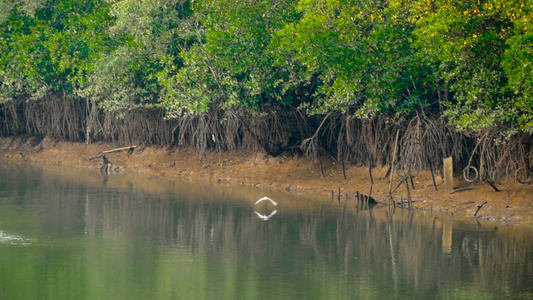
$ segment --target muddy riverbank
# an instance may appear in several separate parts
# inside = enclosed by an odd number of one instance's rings
[[[282,156],[273,157],[261,152],[235,153],[211,153],[200,160],[194,151],[189,149],[171,150],[159,147],[139,147],[131,153],[123,151],[107,155],[116,171],[128,174],[139,174],[153,178],[163,178],[167,180],[184,180],[222,184],[250,186],[300,195],[304,195],[323,201],[354,201],[356,193],[370,194],[382,205],[387,205],[389,192],[391,186],[390,177],[386,177],[387,167],[373,168],[372,175],[375,184],[371,184],[368,168],[352,166],[346,168],[346,180],[343,174],[341,165],[332,160],[323,160],[321,169],[320,164],[301,157]],[[520,184],[513,178],[506,184],[498,187],[499,193],[486,183],[468,183],[460,178],[455,178],[455,189],[470,188],[462,191],[453,193],[445,192],[442,178],[437,173],[435,179],[438,190],[436,190],[430,172],[423,172],[413,179],[414,189],[410,190],[414,209],[430,212],[448,213],[460,218],[474,218],[482,222],[493,222],[532,228],[533,214],[533,185]],[[48,138],[41,139],[40,138],[0,138],[0,159],[21,163],[32,163],[46,165],[60,165],[94,169],[97,173],[103,159],[89,160],[107,150],[130,145],[110,144],[93,144],[58,142]],[[407,197],[407,188],[401,184],[392,195],[395,202]],[[397,187],[401,179],[397,176],[393,176],[392,189]],[[476,209],[486,201],[475,217]]]

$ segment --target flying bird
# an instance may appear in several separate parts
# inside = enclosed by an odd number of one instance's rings
[[[267,197],[264,197],[260,199],[253,205],[256,205],[261,202],[267,200],[271,202],[274,206],[275,206],[279,205],[274,201],[271,199]]]

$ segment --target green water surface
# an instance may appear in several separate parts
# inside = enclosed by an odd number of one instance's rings
[[[385,207],[358,211],[351,202],[336,203],[326,202],[298,209],[285,205],[293,196],[287,192],[278,207],[262,207],[260,213],[267,216],[276,209],[276,213],[267,220],[259,219],[252,204],[263,191],[228,191],[229,188],[176,183],[172,188],[158,189],[158,180],[146,180],[146,187],[117,175],[104,180],[95,171],[51,172],[35,167],[0,163],[0,299],[533,299],[533,235],[527,230],[455,222],[448,216],[423,215],[397,210],[393,213]]]

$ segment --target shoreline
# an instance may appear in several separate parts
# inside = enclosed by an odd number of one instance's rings
[[[261,152],[208,153],[201,161],[192,149],[184,149],[170,150],[165,147],[149,147],[137,147],[130,155],[125,151],[109,154],[108,158],[120,172],[158,178],[163,177],[167,180],[186,180],[198,182],[238,185],[285,192],[297,195],[306,195],[319,201],[346,200],[355,201],[355,193],[370,194],[382,205],[386,205],[390,187],[390,177],[385,177],[388,167],[377,167],[372,170],[374,185],[370,184],[369,168],[365,167],[346,166],[346,180],[341,165],[332,160],[322,160],[323,177],[319,164],[303,157],[285,156],[273,157]],[[422,171],[413,181],[415,189],[410,190],[414,209],[428,212],[447,213],[455,216],[498,224],[523,227],[533,229],[533,184],[519,184],[513,177],[506,185],[498,186],[500,193],[485,183],[468,183],[454,177],[454,189],[469,187],[473,189],[453,193],[443,192],[444,184],[440,175],[434,175],[438,190],[434,188],[431,173]],[[97,170],[102,164],[102,159],[91,161],[88,158],[100,155],[103,151],[130,146],[116,143],[104,143],[90,144],[55,141],[48,137],[41,139],[26,137],[0,137],[0,160],[19,162],[26,161],[43,165],[54,165],[87,168]],[[407,197],[406,185],[400,185],[392,195],[395,202]],[[400,178],[394,173],[392,185],[392,189],[398,186]],[[479,205],[488,202],[480,208],[476,218],[474,215]]]

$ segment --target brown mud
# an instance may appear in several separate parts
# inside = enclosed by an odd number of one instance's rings
[[[370,195],[383,205],[387,205],[390,186],[390,177],[385,177],[388,167],[379,167],[372,170],[374,185],[370,183],[369,168],[352,166],[346,168],[346,179],[344,179],[341,165],[332,160],[323,160],[321,169],[320,164],[301,157],[287,156],[273,157],[260,152],[236,153],[210,153],[200,159],[192,149],[171,150],[160,147],[137,147],[130,155],[126,150],[106,155],[112,163],[113,169],[121,173],[134,175],[161,183],[172,184],[172,181],[184,181],[225,185],[253,187],[259,196],[265,191],[300,196],[319,201],[355,201],[356,192]],[[496,187],[501,191],[497,192],[487,183],[467,183],[459,177],[454,178],[456,193],[445,192],[443,180],[439,174],[435,174],[438,191],[434,187],[431,172],[423,172],[413,179],[414,188],[410,190],[414,210],[426,213],[446,213],[460,219],[474,219],[483,223],[512,225],[531,229],[533,220],[533,185],[519,183],[512,177],[507,184]],[[0,138],[0,159],[20,163],[29,163],[42,165],[69,166],[94,169],[98,173],[103,159],[89,160],[105,151],[129,145],[103,143],[93,144],[58,142],[49,138],[39,139],[33,138]],[[399,202],[402,197],[407,202],[407,190],[405,184],[401,184],[392,195],[393,200]],[[393,191],[398,185],[401,178],[394,173],[392,185]],[[475,211],[486,201],[480,209],[475,217]]]

